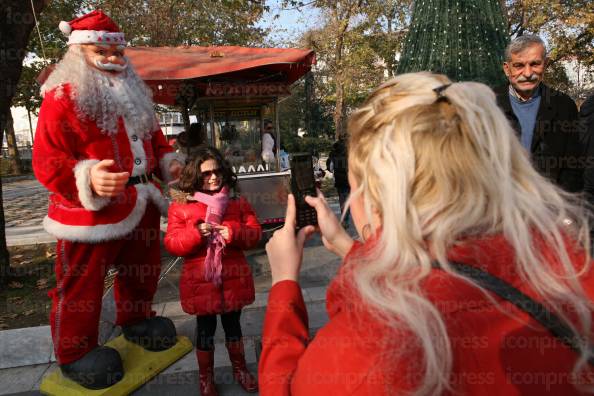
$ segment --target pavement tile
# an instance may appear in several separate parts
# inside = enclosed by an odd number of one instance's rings
[[[323,301],[325,301],[326,297],[327,287],[325,286],[322,286],[318,287],[312,287],[305,289],[306,292],[312,302]]]
[[[30,366],[12,368],[0,370],[0,395],[6,395],[38,389],[38,384],[50,365],[48,364],[39,364]]]
[[[258,309],[263,308],[267,306],[268,298],[268,293],[256,293],[255,298],[255,302],[250,305],[245,307],[244,310],[247,309]]]
[[[1,332],[0,339],[0,369],[11,367],[28,366],[32,365],[49,363],[53,350],[50,328],[49,326],[41,326],[27,328],[7,330]]]

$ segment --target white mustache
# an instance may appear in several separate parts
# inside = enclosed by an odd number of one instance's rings
[[[121,65],[113,63],[102,63],[98,60],[95,60],[94,63],[97,68],[102,70],[111,71],[115,71],[120,72],[124,71],[127,67],[127,62],[123,65]]]
[[[534,82],[538,81],[538,77],[534,74],[530,75],[532,76],[526,77],[522,76],[518,77],[517,82]]]

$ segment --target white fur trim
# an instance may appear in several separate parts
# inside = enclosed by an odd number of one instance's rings
[[[72,31],[72,27],[71,26],[68,22],[64,21],[61,21],[59,24],[59,28],[62,33],[67,37],[69,36]]]
[[[172,181],[172,177],[169,171],[169,167],[171,163],[171,161],[176,160],[183,166],[185,164],[186,156],[182,153],[171,152],[165,154],[160,160],[160,165],[161,173],[165,181],[168,182]]]
[[[116,45],[120,45],[125,46],[126,44],[124,33],[120,32],[97,31],[93,30],[73,30],[69,36],[68,45],[77,44],[95,44]]]
[[[44,227],[47,232],[59,239],[67,240],[77,242],[97,243],[99,242],[117,239],[123,237],[132,231],[140,222],[145,212],[148,201],[151,200],[156,205],[163,216],[167,214],[168,202],[155,185],[149,183],[147,184],[139,184],[135,186],[137,190],[137,199],[134,207],[128,217],[117,223],[91,226],[84,226],[68,225],[60,223],[46,216],[43,222]]]
[[[59,239],[67,240],[75,242],[87,242],[94,243],[121,238],[133,230],[140,222],[145,212],[147,203],[147,198],[139,195],[135,206],[128,217],[118,223],[89,226],[79,226],[62,224],[46,216],[43,222],[44,227],[47,232]]]
[[[76,182],[76,186],[78,191],[78,197],[83,207],[88,210],[93,211],[99,211],[110,203],[110,198],[106,197],[100,197],[94,194],[91,188],[90,171],[91,167],[100,162],[99,160],[84,160],[77,163],[73,170]]]

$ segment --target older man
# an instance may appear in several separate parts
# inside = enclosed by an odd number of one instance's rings
[[[563,93],[549,87],[542,82],[547,65],[546,47],[541,38],[535,35],[524,35],[513,40],[506,49],[503,69],[509,81],[509,86],[496,91],[498,103],[514,127],[522,144],[530,154],[535,166],[541,173],[566,190],[573,192],[581,191],[583,185],[584,149],[580,143],[578,134],[579,130],[578,113],[576,105],[572,99]]]
[[[98,327],[105,274],[112,265],[119,270],[114,285],[117,311],[117,324],[122,326],[125,337],[149,350],[157,351],[168,348],[176,342],[175,328],[169,319],[154,316],[151,306],[160,270],[159,215],[167,212],[167,202],[152,178],[157,176],[163,179],[176,178],[181,168],[181,161],[166,142],[155,116],[149,89],[135,73],[124,54],[125,38],[115,23],[100,11],[95,11],[69,22],[60,22],[60,28],[68,37],[69,50],[41,88],[44,99],[40,110],[33,156],[33,166],[37,179],[51,191],[48,214],[44,221],[44,228],[58,239],[55,269],[57,285],[50,293],[53,302],[50,318],[55,354],[63,374],[84,386],[93,389],[108,388],[123,377],[122,359],[115,349],[98,345]]]

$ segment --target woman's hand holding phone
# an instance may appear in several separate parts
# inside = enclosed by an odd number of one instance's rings
[[[302,261],[303,249],[304,244],[308,237],[315,232],[315,227],[310,225],[302,228],[296,233],[296,207],[294,195],[289,194],[287,204],[285,223],[283,227],[275,232],[269,241],[266,245],[266,250],[271,268],[272,282],[273,285],[283,280],[289,280],[298,281],[299,273]]]
[[[318,190],[318,197],[313,197],[309,196],[305,197],[305,201],[311,206],[316,209],[318,221],[318,229],[322,237],[322,242],[326,248],[340,257],[344,258],[351,248],[354,242],[353,240],[340,224],[339,220],[329,206],[321,191]]]

